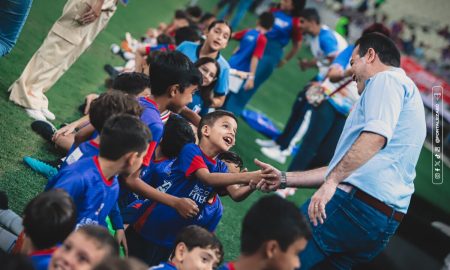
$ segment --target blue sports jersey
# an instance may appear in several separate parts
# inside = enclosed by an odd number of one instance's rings
[[[187,105],[187,107],[196,113],[199,114],[203,111],[204,103],[199,91],[196,91],[192,97],[192,102]]]
[[[349,46],[339,53],[334,60],[333,59],[332,65],[335,65],[336,64],[340,66],[345,70],[348,65],[350,62],[351,56],[353,51],[355,47],[354,45],[349,45]]]
[[[47,270],[51,259],[52,255],[57,248],[58,247],[54,247],[52,248],[43,250],[39,250],[31,253],[29,256],[33,264],[35,270]]]
[[[267,41],[266,37],[257,30],[255,29],[248,29],[234,34],[232,38],[240,40],[240,43],[237,51],[230,57],[229,62],[231,68],[236,69],[241,71],[250,72],[250,66],[252,57],[255,56],[260,60],[263,55],[264,51]]]
[[[277,41],[284,48],[289,42],[292,39],[296,41],[301,41],[302,37],[299,27],[299,18],[291,16],[280,10],[274,10],[272,13],[274,17],[274,24],[271,30],[266,33],[267,40]]]
[[[165,263],[162,263],[160,264],[149,268],[148,270],[177,270],[177,269],[174,264],[173,264],[169,262]]]
[[[224,173],[228,171],[226,164],[219,160],[215,160],[204,155],[201,150],[196,144],[191,143],[184,146],[177,160],[172,165],[172,171],[170,175],[166,180],[172,182],[171,187],[165,192],[177,197],[189,198],[196,202],[199,208],[201,214],[214,189],[213,187],[205,184],[195,177],[194,173],[199,169],[204,168],[208,169],[211,173],[218,172]],[[189,225],[196,224],[198,217],[187,219],[182,218],[175,209],[155,202],[147,201],[139,208],[138,215],[140,216],[134,224],[134,229],[145,239],[156,244],[171,249],[177,234],[181,229]]]
[[[98,155],[91,158],[85,158],[63,169],[52,179],[52,183],[47,185],[46,189],[55,189],[60,188],[66,191],[72,198],[76,206],[77,212],[77,227],[89,224],[99,224],[106,227],[105,219],[117,202],[119,190],[117,175],[110,179],[106,179],[101,170],[98,160]]]
[[[141,119],[149,128],[152,134],[152,141],[149,146],[148,152],[143,161],[143,166],[149,166],[152,156],[157,145],[160,141],[162,137],[164,127],[158,107],[158,106],[154,101],[147,97],[140,97],[138,100],[140,105],[143,107],[143,111],[141,115]]]
[[[229,71],[230,67],[229,64],[221,54],[219,53],[216,59],[220,66],[220,72],[217,83],[216,83],[214,91],[215,96],[223,96],[227,94],[229,86],[228,81],[229,75]],[[195,63],[199,58],[199,53],[201,45],[193,42],[185,41],[180,44],[176,49],[181,52],[187,56],[191,61]]]
[[[220,220],[223,214],[223,206],[221,202],[220,197],[216,194],[213,199],[214,200],[210,203],[208,202],[198,216],[197,220],[195,224],[204,228],[211,232],[215,231]]]
[[[69,151],[63,163],[61,164],[60,169],[62,169],[69,165],[70,165],[83,158],[95,156],[99,154],[99,144],[94,141],[95,140],[91,140],[89,141],[81,143],[77,148],[74,144]]]
[[[167,158],[157,161],[153,160],[150,165],[146,170],[141,173],[141,179],[151,186],[162,192],[166,192],[171,186],[172,182],[168,181],[172,172],[172,166],[176,160],[176,158]]]
[[[224,263],[223,265],[218,268],[218,270],[235,270],[234,262],[227,262],[229,263]]]

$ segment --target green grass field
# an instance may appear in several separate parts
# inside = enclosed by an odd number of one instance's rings
[[[30,130],[31,120],[22,109],[9,102],[7,90],[11,83],[20,76],[22,70],[42,42],[54,21],[59,17],[65,1],[40,0],[34,2],[30,15],[18,42],[11,54],[0,59],[0,152],[0,190],[6,190],[10,199],[11,208],[20,213],[26,203],[43,189],[46,180],[23,165],[22,158],[28,155],[45,159],[56,158],[55,149]],[[160,22],[169,22],[175,8],[182,8],[187,1],[175,0],[155,1],[133,0],[125,9],[121,5],[106,29],[101,33],[93,44],[47,94],[50,101],[50,110],[57,115],[55,125],[74,120],[80,116],[77,109],[87,93],[101,91],[106,75],[102,68],[105,63],[120,64],[121,60],[110,52],[110,43],[119,43],[125,32],[129,32],[134,36],[138,37],[144,33],[148,27],[155,26]],[[315,71],[301,72],[293,60],[281,69],[277,70],[255,96],[250,104],[251,108],[264,112],[282,127],[289,115],[291,106],[299,90],[314,75]],[[223,199],[224,207],[224,215],[217,231],[225,246],[227,260],[234,258],[239,254],[239,238],[241,219],[250,205],[263,195],[256,193],[241,203],[234,203],[227,198]],[[446,181],[444,185],[436,186],[431,183],[431,155],[429,151],[423,150],[417,169],[416,189],[418,194],[450,214],[450,186]],[[252,162],[255,157],[267,162],[271,162],[261,155],[254,139],[262,136],[255,132],[244,122],[240,120],[235,150],[243,157],[245,164],[250,170],[255,168]],[[312,194],[313,190],[302,190],[290,199],[300,205]],[[254,26],[255,16],[248,15],[240,26]],[[199,1],[205,9],[210,10],[216,1]],[[224,54],[227,58],[237,44],[232,41]],[[305,48],[298,54],[304,56],[310,55]],[[273,164],[282,169],[286,169],[289,161],[285,165]],[[445,167],[444,176],[450,175],[450,170]]]

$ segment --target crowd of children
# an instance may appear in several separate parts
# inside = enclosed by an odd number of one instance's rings
[[[235,145],[238,126],[238,117],[251,97],[277,66],[281,66],[295,55],[301,44],[304,33],[312,36],[311,47],[315,60],[308,65],[320,67],[317,81],[331,80],[328,68],[335,58],[348,45],[343,38],[321,24],[316,10],[304,9],[305,0],[282,0],[279,6],[261,14],[255,28],[234,33],[228,23],[195,7],[176,11],[172,23],[148,30],[146,37],[138,41],[128,35],[122,44],[112,46],[112,51],[127,61],[123,68],[104,67],[112,77],[106,93],[88,95],[82,109],[83,117],[57,130],[48,121],[35,121],[32,128],[63,151],[64,157],[54,162],[43,162],[26,156],[25,163],[49,179],[44,192],[30,202],[25,209],[23,220],[6,208],[0,211],[0,222],[7,225],[0,232],[0,246],[6,253],[22,253],[31,258],[34,269],[170,269],[215,269],[222,264],[225,251],[214,233],[224,211],[220,196],[229,196],[236,202],[246,199],[267,176],[261,170],[248,172],[238,154],[229,150]],[[300,267],[299,253],[304,249],[311,233],[307,222],[295,205],[276,196],[267,196],[255,203],[244,219],[241,237],[241,256],[234,261],[225,264],[219,269],[295,269]],[[341,63],[339,84],[328,83],[334,94],[342,89],[349,61],[349,56]],[[241,42],[228,62],[220,53],[232,38]],[[14,269],[14,261],[26,263],[23,257],[2,255],[8,269]],[[291,40],[293,46],[283,59],[283,49]],[[138,259],[119,259],[119,252]],[[110,222],[114,232],[114,238],[106,229]],[[300,61],[301,68],[305,68],[307,63]],[[300,103],[305,95],[299,95]]]

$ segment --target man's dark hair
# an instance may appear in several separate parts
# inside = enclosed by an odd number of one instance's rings
[[[112,257],[119,257],[119,247],[117,242],[107,229],[101,226],[95,225],[86,225],[79,228],[75,233],[78,232],[82,233],[90,239],[94,240],[100,244],[99,246],[103,248],[108,248],[108,252],[106,253],[105,258]]]
[[[220,75],[220,65],[217,60],[214,59],[209,57],[201,57],[193,64],[198,68],[203,65],[208,63],[212,63],[215,64],[217,71],[216,76],[216,80],[212,81],[209,85],[205,86],[199,86],[199,93],[201,97],[205,107],[206,107],[210,106],[212,102],[211,97],[212,92],[218,80],[217,79]]]
[[[303,18],[308,21],[313,21],[318,24],[322,23],[319,15],[316,9],[312,8],[306,8],[301,11],[299,16]]]
[[[234,164],[242,171],[243,167],[243,161],[241,157],[236,153],[232,151],[226,151],[228,152],[223,152],[218,155],[217,158],[217,159]]]
[[[370,33],[377,32],[383,34],[388,37],[390,37],[390,30],[384,24],[380,23],[374,23],[372,24],[363,30],[362,36]]]
[[[199,41],[201,36],[200,35],[198,30],[194,27],[190,26],[185,26],[187,27],[183,27],[176,30],[175,35],[175,43],[177,46],[183,42],[186,41],[196,42]]]
[[[70,196],[63,190],[58,189],[56,190],[50,190],[42,193],[30,201],[25,208],[24,213],[23,223],[25,234],[30,238],[33,245],[36,249],[41,250],[50,248],[64,241],[67,236],[74,230],[76,222],[76,208]]]
[[[191,6],[186,9],[186,13],[190,16],[194,18],[198,21],[202,16],[203,11],[202,10],[199,6]]]
[[[386,65],[396,67],[400,67],[400,60],[401,56],[399,51],[395,44],[391,39],[380,33],[375,32],[364,35],[355,42],[355,47],[359,46],[359,56],[362,57],[367,53],[370,48],[372,48],[378,56],[381,62]]]
[[[291,15],[295,17],[298,17],[303,9],[304,9],[306,2],[306,0],[292,0],[293,5],[294,7],[292,11],[291,10]]]
[[[163,135],[160,144],[161,150],[164,156],[171,158],[178,156],[181,150],[185,144],[190,143],[195,143],[195,135],[188,121],[181,117],[177,115],[171,114],[169,118],[164,127]]]
[[[258,18],[258,24],[265,29],[268,30],[273,27],[274,21],[274,17],[272,13],[270,12],[263,12]]]
[[[223,20],[217,20],[213,22],[208,26],[208,32],[210,32],[216,25],[221,24],[225,24],[230,30],[229,40],[230,39],[231,39],[233,31],[232,27],[231,27],[227,21]]]
[[[174,17],[174,18],[179,19],[188,19],[187,13],[184,10],[178,9],[179,10],[175,10]]]
[[[148,128],[138,117],[125,114],[118,114],[110,117],[105,123],[100,136],[100,156],[113,161],[117,160],[126,154],[132,152],[137,152],[140,154],[146,151],[149,142],[152,138],[152,134]]]
[[[177,235],[174,246],[175,247],[180,243],[184,243],[189,251],[197,247],[205,249],[209,249],[216,250],[216,254],[219,259],[219,263],[216,265],[220,265],[222,262],[224,254],[223,247],[220,241],[214,234],[199,226],[195,225],[190,225],[181,230]],[[174,254],[173,252],[171,258],[173,258]]]
[[[311,231],[308,223],[297,207],[293,203],[274,195],[270,195],[262,198],[253,205],[244,217],[241,234],[241,253],[247,255],[253,255],[266,241],[274,240],[278,242],[281,250],[286,251],[290,245],[299,239],[304,238],[307,240],[311,238]]]
[[[150,81],[152,86],[151,91],[154,96],[161,96],[167,93],[170,87],[178,84],[180,88],[180,92],[183,92],[185,88],[191,85],[202,85],[202,76],[199,70],[194,65],[187,56],[177,50],[172,52],[163,52],[150,59]]]
[[[208,126],[213,126],[217,120],[223,117],[228,116],[232,118],[237,122],[237,119],[235,115],[231,112],[223,110],[216,110],[214,111],[209,113],[203,116],[200,121],[198,128],[197,135],[199,140],[201,140],[202,136],[202,127],[207,125]]]
[[[130,95],[136,96],[141,93],[147,88],[150,88],[150,78],[146,74],[135,72],[125,72],[127,73],[122,73],[117,76],[114,80],[112,84],[112,88],[126,93]]]
[[[208,20],[214,17],[215,17],[215,15],[209,12],[205,12],[201,18],[200,21],[200,23],[203,23]]]
[[[158,45],[167,44],[174,44],[174,42],[173,38],[168,35],[164,34],[161,34],[157,36],[157,41]]]
[[[96,99],[92,103],[89,112],[89,116],[90,122],[97,132],[101,133],[104,124],[112,115],[121,113],[128,114],[135,116],[140,116],[142,112],[142,108],[139,104],[137,100],[133,97],[122,92],[114,90],[110,90],[110,91],[103,93]]]

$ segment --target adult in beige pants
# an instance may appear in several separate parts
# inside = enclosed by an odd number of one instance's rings
[[[68,0],[64,7],[62,15],[54,24],[40,48],[36,52],[28,63],[19,79],[14,82],[9,89],[10,93],[10,100],[20,106],[24,107],[29,116],[37,120],[54,120],[55,116],[48,109],[48,100],[44,93],[49,90],[64,73],[92,43],[97,35],[105,28],[109,20],[115,12],[117,0]]]

